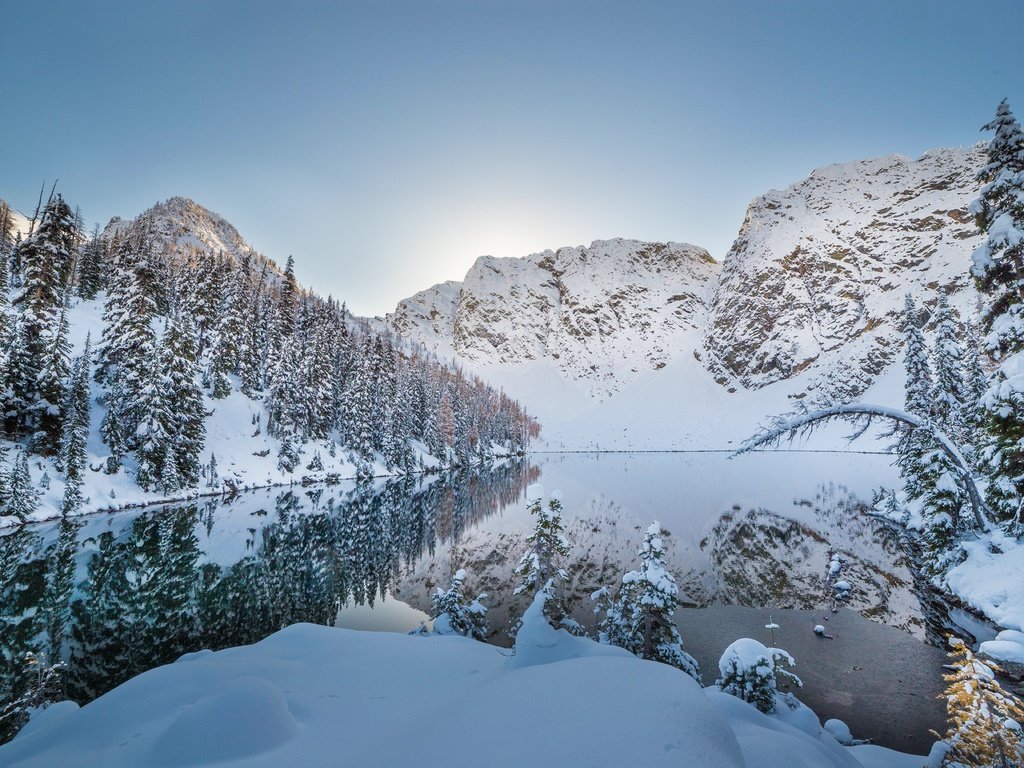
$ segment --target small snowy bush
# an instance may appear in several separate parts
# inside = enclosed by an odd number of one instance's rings
[[[800,679],[794,674],[780,667],[781,662],[794,667],[795,662],[788,652],[778,648],[768,648],[758,641],[748,638],[741,638],[732,643],[723,654],[719,663],[721,678],[715,682],[721,690],[754,705],[762,712],[769,713],[774,712],[777,689],[776,674],[782,675],[797,686],[802,686]]]
[[[438,634],[458,634],[482,641],[486,639],[488,631],[485,614],[487,610],[481,601],[486,598],[487,594],[480,594],[473,601],[468,601],[463,592],[463,586],[466,576],[465,570],[460,569],[454,574],[451,584],[446,591],[438,587],[432,598],[432,615],[434,619],[434,632]]]

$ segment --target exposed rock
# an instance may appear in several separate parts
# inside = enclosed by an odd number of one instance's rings
[[[661,369],[679,351],[678,335],[704,325],[710,288],[719,266],[704,249],[690,245],[617,239],[514,258],[480,257],[461,283],[442,283],[400,303],[386,321],[399,334],[441,354],[453,354],[470,363],[519,365],[548,358],[565,377],[586,382],[593,397],[603,400],[642,372]]]
[[[817,169],[804,180],[783,190],[773,190],[752,201],[737,238],[726,257],[704,337],[705,361],[722,383],[737,382],[751,389],[794,376],[820,360],[822,378],[841,375],[847,382],[845,396],[857,396],[894,360],[899,349],[898,314],[905,291],[946,290],[961,294],[960,307],[969,307],[974,297],[968,278],[969,257],[980,236],[966,209],[978,192],[974,176],[982,163],[983,149],[977,147],[965,150],[940,148],[914,161],[897,155]]]

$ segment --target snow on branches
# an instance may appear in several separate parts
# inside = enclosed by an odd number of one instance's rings
[[[778,417],[768,426],[746,440],[733,456],[755,451],[760,448],[777,446],[784,440],[792,441],[810,434],[818,426],[826,422],[847,421],[854,425],[855,431],[848,437],[852,441],[867,431],[874,422],[888,422],[892,432],[900,430],[912,430],[921,434],[937,449],[943,452],[951,461],[957,473],[967,489],[976,526],[980,530],[989,530],[988,509],[976,485],[970,465],[958,446],[928,419],[892,407],[863,403],[853,403],[830,406],[787,417]]]

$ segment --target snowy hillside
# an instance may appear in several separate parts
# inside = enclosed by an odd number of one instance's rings
[[[980,237],[966,207],[978,192],[974,176],[982,162],[983,148],[933,150],[915,161],[897,155],[825,167],[784,190],[772,190],[752,202],[736,240],[720,267],[700,248],[617,240],[514,259],[480,258],[462,283],[444,283],[402,302],[386,321],[393,328],[442,355],[448,354],[524,402],[543,423],[545,443],[552,449],[631,449],[725,448],[748,435],[766,415],[790,411],[797,403],[863,397],[880,402],[901,402],[901,372],[890,372],[900,348],[898,311],[908,290],[930,309],[944,289],[963,318],[973,317],[977,297],[968,277],[970,254]]]
[[[208,493],[231,493],[251,487],[414,472],[479,462],[521,450],[538,428],[515,402],[456,368],[421,354],[408,354],[390,338],[353,321],[338,301],[322,298],[297,283],[290,257],[284,269],[251,249],[229,222],[188,199],[172,198],[127,221],[115,218],[99,237],[86,238],[72,209],[59,194],[48,199],[31,237],[18,239],[14,230],[25,222],[6,213],[0,239],[0,264],[10,269],[10,289],[0,294],[4,431],[0,454],[9,471],[0,526]]]

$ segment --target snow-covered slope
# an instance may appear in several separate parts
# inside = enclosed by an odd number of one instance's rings
[[[908,768],[924,760],[877,747],[841,747],[808,707],[779,702],[775,715],[764,715],[751,705],[713,688],[701,689],[693,679],[668,665],[640,660],[624,651],[549,627],[536,601],[526,616],[512,657],[495,647],[460,637],[421,637],[350,631],[307,624],[291,625],[257,644],[215,652],[202,651],[142,674],[79,710],[69,702],[52,705],[0,751],[0,763],[29,766],[264,766],[348,764],[366,766],[527,766],[691,766],[698,768],[790,766]]]
[[[898,155],[825,167],[786,189],[770,191],[752,202],[735,242],[719,268],[701,248],[616,240],[513,259],[480,258],[462,283],[444,283],[402,302],[386,320],[390,327],[442,355],[450,355],[493,384],[503,386],[540,418],[550,448],[617,449],[723,448],[749,434],[765,415],[792,410],[797,401],[830,401],[864,397],[891,403],[902,398],[898,373],[892,369],[901,345],[898,312],[909,290],[925,308],[931,308],[943,290],[963,318],[973,316],[977,298],[968,276],[969,256],[980,238],[966,208],[978,191],[974,176],[985,152],[981,146],[964,149],[938,149],[914,161]]]

